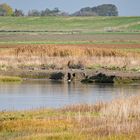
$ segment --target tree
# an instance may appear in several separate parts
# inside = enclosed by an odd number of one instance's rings
[[[51,11],[50,9],[46,8],[46,9],[41,11],[41,16],[46,16],[50,15]]]
[[[55,7],[57,8],[55,8],[51,11],[51,15],[54,16],[58,16],[60,12],[59,8]]]
[[[0,16],[5,16],[6,14],[6,10],[0,7]]]
[[[47,8],[45,10],[41,11],[41,16],[57,16],[62,14],[62,12],[57,8],[53,8],[55,9],[51,10]],[[63,14],[64,14],[64,13],[63,12]]]
[[[91,7],[86,7],[81,9],[73,14],[71,15],[76,16],[118,16],[118,10],[116,6],[112,4],[102,4],[104,5],[100,5],[96,7],[93,7],[89,8]]]
[[[60,12],[59,7],[58,9],[57,7],[52,10],[53,13],[57,13]]]
[[[100,5],[96,7],[93,7],[92,10],[93,11],[97,12],[98,16],[118,16],[118,10],[116,6],[112,4],[102,4],[104,5]]]
[[[24,16],[24,14],[22,10],[15,9],[14,14],[14,16]]]
[[[39,11],[34,9],[35,10],[29,10],[28,15],[29,16],[40,16],[41,14]]]
[[[0,4],[0,16],[9,16],[13,15],[13,10],[10,6],[5,3],[4,4]]]

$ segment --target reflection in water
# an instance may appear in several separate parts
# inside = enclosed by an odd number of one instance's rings
[[[45,107],[49,108],[52,107],[56,108],[65,106],[65,105],[86,103],[93,104],[99,101],[109,101],[112,99],[117,98],[123,96],[129,96],[135,94],[139,94],[140,88],[140,86],[138,85],[115,86],[111,84],[82,84],[79,82],[73,82],[69,83],[65,82],[61,82],[57,81],[58,82],[39,80],[41,81],[30,81],[19,84],[20,83],[10,84],[6,83],[4,84],[0,84],[0,110],[5,110],[3,109],[10,110],[14,109],[19,110],[31,109],[34,108]]]

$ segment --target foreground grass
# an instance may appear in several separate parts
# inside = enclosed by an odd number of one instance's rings
[[[104,140],[137,140],[140,136],[140,97],[139,95],[135,97],[131,97],[127,99],[121,99],[115,100],[109,103],[98,103],[94,105],[76,105],[70,106],[60,109],[42,109],[29,111],[13,112],[5,112],[7,111],[0,112],[0,139],[21,140],[76,140],[97,140],[95,139]]]

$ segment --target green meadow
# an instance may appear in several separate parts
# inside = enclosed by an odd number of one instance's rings
[[[57,32],[64,33],[62,32],[70,33],[68,32],[85,33],[92,33],[97,32],[95,33],[102,32],[129,32],[139,32],[140,30],[140,17],[59,17],[55,16],[57,17],[0,17],[0,28],[1,32],[7,31],[28,32],[32,31],[37,32],[37,31],[40,32]]]

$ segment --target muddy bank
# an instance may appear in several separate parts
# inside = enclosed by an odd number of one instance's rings
[[[17,76],[22,78],[26,80],[31,79],[44,79],[57,80],[74,81],[80,81],[84,83],[121,83],[129,83],[133,82],[140,81],[140,72],[126,72],[122,71],[99,69],[101,70],[92,70],[86,69],[88,70],[82,69],[75,69],[57,70],[30,70],[12,69],[6,70],[8,71],[1,70],[0,73],[1,76]]]

